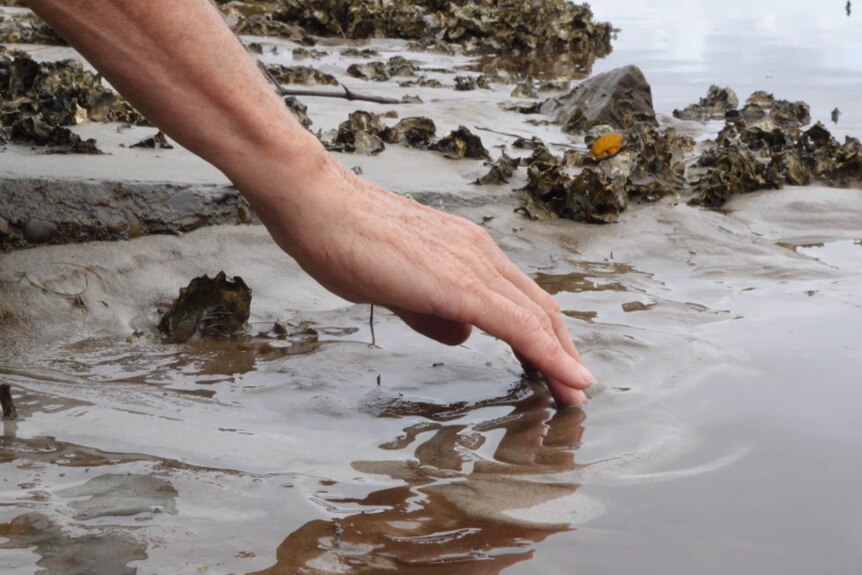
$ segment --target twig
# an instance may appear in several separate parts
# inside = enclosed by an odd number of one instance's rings
[[[325,90],[291,89],[284,88],[272,75],[263,63],[258,62],[258,65],[270,82],[276,89],[280,96],[303,96],[322,97],[341,98],[350,101],[364,101],[383,104],[403,104],[412,103],[400,99],[378,96],[366,95],[357,93],[349,89],[342,82],[341,86],[343,93],[329,91]]]
[[[372,340],[370,345],[376,348],[376,338],[374,326],[374,304],[371,304],[370,308],[370,312],[369,323]]]
[[[530,137],[513,133],[501,131],[489,128],[482,126],[475,125],[474,128],[480,131],[485,131],[496,134],[510,137],[519,138],[526,140],[530,140]],[[547,142],[547,144],[552,146],[559,147],[567,149],[576,149],[578,147],[572,144],[551,142]]]

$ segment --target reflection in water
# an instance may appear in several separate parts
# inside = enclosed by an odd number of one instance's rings
[[[607,55],[610,51],[586,51],[582,53],[554,53],[540,54],[532,53],[515,55],[489,56],[482,57],[468,67],[471,71],[476,71],[486,74],[492,74],[497,71],[503,70],[512,74],[528,76],[540,81],[551,81],[560,79],[571,80],[578,80],[588,77],[591,73],[596,59]]]
[[[56,575],[136,575],[136,568],[127,566],[131,562],[147,559],[146,545],[112,533],[88,534],[77,537],[73,537],[64,532],[62,528],[42,514],[31,512],[19,516],[6,523],[0,523],[0,537],[7,538],[8,542],[0,544],[0,549],[22,549],[33,548],[40,557],[37,565],[42,568],[39,572]]]
[[[361,506],[362,510],[344,517],[310,521],[289,535],[277,549],[277,564],[256,575],[284,575],[298,573],[378,573],[386,571],[417,575],[428,573],[493,574],[532,556],[534,545],[552,534],[570,530],[569,523],[537,524],[510,515],[506,512],[529,508],[573,494],[578,484],[542,482],[541,475],[576,469],[574,451],[582,440],[584,413],[579,409],[553,410],[551,398],[525,381],[504,398],[487,403],[486,407],[512,406],[514,410],[503,416],[473,424],[451,418],[476,412],[476,405],[428,414],[424,423],[408,426],[400,437],[380,447],[387,450],[400,450],[416,444],[410,459],[395,461],[355,461],[353,467],[362,473],[384,474],[405,484],[374,492],[362,499],[329,499],[330,504]],[[482,444],[499,433],[503,435],[491,458],[480,456]]]

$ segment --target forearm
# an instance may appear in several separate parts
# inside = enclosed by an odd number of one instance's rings
[[[269,160],[303,166],[319,162],[323,152],[316,139],[299,125],[271,88],[241,44],[227,27],[216,9],[206,0],[148,0],[144,2],[105,0],[28,0],[28,4],[104,75],[114,87],[157,126],[182,145],[222,170],[232,179],[243,179],[244,173]]]

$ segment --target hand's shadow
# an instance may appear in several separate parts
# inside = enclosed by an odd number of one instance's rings
[[[540,476],[575,469],[574,451],[582,438],[584,414],[580,409],[555,410],[546,392],[525,381],[504,399],[427,414],[429,421],[407,427],[399,438],[380,447],[387,449],[405,449],[414,443],[419,435],[433,434],[414,448],[413,459],[402,461],[358,461],[352,466],[363,473],[382,474],[404,481],[405,485],[375,492],[360,500],[338,500],[363,506],[365,510],[343,518],[310,521],[288,536],[277,550],[277,564],[256,575],[320,574],[329,573],[376,574],[389,571],[401,574],[494,574],[532,556],[534,544],[555,533],[571,529],[568,523],[533,523],[508,515],[506,511],[528,508],[574,493],[578,484],[543,481]],[[515,410],[503,417],[478,423],[458,423],[464,414],[488,405],[512,405]],[[500,436],[494,430],[505,431],[491,459],[482,458],[480,448],[487,439]]]

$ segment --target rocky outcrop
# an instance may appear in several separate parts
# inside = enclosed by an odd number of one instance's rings
[[[567,94],[546,100],[541,107],[542,112],[552,116],[569,132],[583,132],[596,125],[606,124],[620,130],[626,130],[638,123],[645,123],[651,126],[657,126],[650,86],[640,69],[636,66],[630,65],[599,74],[582,82]]]

